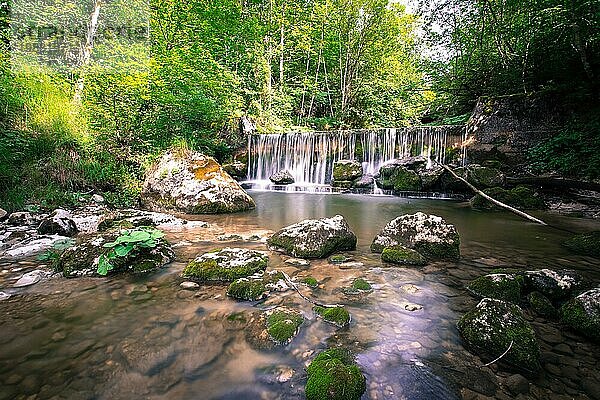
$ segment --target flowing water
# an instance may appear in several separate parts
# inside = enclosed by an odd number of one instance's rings
[[[249,160],[248,165],[248,184],[264,189],[273,186],[268,178],[276,172],[288,170],[294,178],[294,185],[288,186],[288,191],[296,191],[301,188],[319,192],[319,187],[330,183],[332,178],[333,164],[337,161],[343,159],[357,160],[362,162],[364,175],[375,175],[381,166],[394,159],[417,155],[426,157],[430,164],[434,161],[444,163],[449,149],[458,149],[463,139],[464,128],[457,126],[437,126],[431,127],[390,128],[384,129],[329,132],[308,132],[249,136],[248,147]]]
[[[570,233],[529,223],[510,214],[472,211],[465,203],[351,195],[291,194],[272,192],[253,192],[258,208],[238,215],[201,216],[211,227],[168,232],[168,239],[176,245],[177,260],[159,273],[150,276],[70,279],[56,276],[28,288],[14,289],[11,299],[0,301],[0,399],[303,399],[304,368],[318,350],[337,344],[352,348],[367,379],[367,391],[362,399],[457,399],[477,392],[495,398],[508,398],[501,384],[507,373],[495,367],[479,368],[484,362],[464,350],[455,326],[458,317],[478,302],[465,292],[463,284],[497,267],[569,267],[598,282],[600,277],[597,259],[573,256],[559,245]],[[264,242],[244,240],[229,243],[217,242],[218,235],[229,234],[268,236],[270,232],[303,219],[329,216],[343,214],[358,237],[358,250],[347,253],[365,265],[343,270],[323,260],[312,261],[310,267],[293,267],[282,262],[286,257],[270,252],[270,269],[278,268],[297,278],[312,275],[320,281],[319,289],[300,288],[304,293],[325,302],[346,304],[353,318],[349,328],[338,329],[315,318],[308,304],[292,291],[274,294],[263,303],[254,304],[228,299],[222,285],[204,285],[197,291],[181,290],[179,274],[189,259],[203,252],[228,245],[266,250]],[[399,215],[419,211],[440,215],[456,226],[461,235],[461,262],[439,262],[420,269],[387,267],[368,248],[373,237],[390,220]],[[588,399],[590,381],[599,382],[600,347],[556,324],[529,316],[542,344],[544,372],[532,381],[530,399]],[[298,336],[287,346],[268,351],[253,349],[246,330],[255,310],[279,304],[292,305],[302,310],[306,318]],[[0,287],[8,288],[20,273],[40,265],[32,259],[20,263],[1,261]],[[598,229],[598,222],[543,214],[538,215],[555,225],[574,231]],[[374,292],[359,297],[344,294],[341,290],[359,276],[373,283]],[[422,309],[409,311],[411,305],[422,305]]]

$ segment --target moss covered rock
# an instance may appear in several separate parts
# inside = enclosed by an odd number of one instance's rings
[[[556,300],[565,299],[572,296],[576,292],[587,287],[587,283],[582,276],[575,271],[571,270],[560,270],[540,269],[542,270],[526,271],[524,275],[525,284],[528,290],[533,291],[537,291],[541,293],[552,300]]]
[[[231,283],[228,287],[227,291],[227,295],[239,300],[254,301],[260,300],[266,297],[268,292],[262,280],[263,279],[256,279],[240,278]]]
[[[313,289],[318,287],[318,281],[314,277],[310,276],[302,279],[301,282],[311,288],[313,288]]]
[[[396,245],[398,246],[386,247],[384,248],[381,254],[381,259],[386,262],[400,265],[415,266],[422,266],[427,263],[426,259],[419,253],[416,251],[408,248],[404,246]]]
[[[537,373],[540,368],[539,358],[540,354],[539,344],[536,339],[534,330],[525,319],[521,309],[516,305],[500,300],[485,298],[475,308],[464,315],[459,321],[457,325],[461,335],[467,347],[472,350],[491,359],[495,359],[501,355],[510,347],[510,349],[501,360],[517,369]]]
[[[421,179],[418,173],[404,166],[395,164],[389,164],[381,167],[378,174],[375,179],[379,188],[386,189],[392,189],[396,191],[419,191],[422,187]]]
[[[74,246],[67,248],[61,255],[56,264],[56,270],[62,272],[65,277],[69,278],[81,276],[99,276],[97,272],[100,257],[109,253],[112,249],[104,247],[105,243],[113,242],[121,235],[126,233],[130,230],[119,230],[96,235]],[[113,267],[109,274],[128,272],[137,273],[147,273],[157,270],[173,260],[175,256],[170,244],[162,238],[158,238],[154,247],[143,247],[135,248],[124,256],[116,257],[110,260]]]
[[[307,368],[307,374],[308,378],[305,389],[305,393],[307,400],[359,400],[366,389],[366,380],[355,361],[353,355],[347,351],[342,349],[329,349],[318,354]]]
[[[353,280],[352,284],[348,287],[342,289],[342,292],[347,295],[356,295],[367,294],[373,291],[371,284],[366,280],[362,278],[358,278]]]
[[[552,301],[542,294],[536,291],[535,291],[528,294],[527,299],[530,306],[533,311],[538,315],[543,317],[547,317],[551,318],[556,317],[557,311],[552,302]]]
[[[155,166],[149,169],[145,179],[141,199],[145,207],[154,211],[162,211],[166,210],[183,212],[190,214],[205,214],[228,213],[248,210],[255,207],[254,201],[230,175],[222,169],[215,159],[195,152],[194,151],[168,151]]]
[[[333,181],[353,181],[361,178],[363,174],[363,170],[362,166],[358,161],[350,160],[339,160],[334,163],[333,168]]]
[[[304,319],[301,313],[295,310],[285,307],[280,307],[273,310],[267,311],[266,325],[268,333],[272,340],[278,344],[283,345],[288,344],[297,334],[302,323],[303,323]]]
[[[498,274],[489,274],[478,278],[471,282],[467,287],[470,292],[477,297],[482,298],[490,298],[507,301],[516,304],[520,303],[521,290],[523,283],[522,277],[509,274],[496,273]]]
[[[475,165],[470,165],[467,169],[467,180],[472,184],[479,189],[496,187],[500,187],[504,185],[505,181],[505,177],[503,173],[498,169],[487,166]]]
[[[439,216],[423,214],[421,211],[414,214],[404,215],[389,222],[383,230],[376,236],[371,245],[371,251],[380,253],[387,247],[392,247],[400,245],[416,251],[429,260],[456,260],[460,258],[460,241],[459,236],[454,226],[448,223]]]
[[[238,248],[226,248],[218,251],[206,253],[198,257],[187,265],[184,269],[181,276],[186,279],[197,281],[215,281],[230,282],[240,278],[248,277],[258,272],[266,269],[268,262],[268,255],[264,252]]]
[[[583,255],[587,255],[595,257],[600,257],[600,231],[593,231],[587,233],[579,234],[572,237],[563,243],[564,246],[575,253]]]
[[[560,310],[560,318],[562,322],[584,335],[596,341],[600,342],[600,288],[596,288],[591,290],[587,291],[572,299],[563,305]]]
[[[324,320],[339,327],[344,327],[348,325],[350,321],[350,314],[345,308],[341,306],[333,307],[329,307],[315,306],[312,310]]]
[[[331,218],[326,218],[315,220],[306,220],[283,228],[266,241],[270,247],[275,250],[284,252],[289,255],[296,257],[307,258],[324,258],[337,251],[352,250],[356,248],[357,239],[355,235],[351,230],[343,216],[337,215]]]
[[[546,209],[547,206],[542,198],[533,190],[524,186],[519,186],[509,190],[498,187],[491,188],[483,190],[484,193],[501,202],[516,208],[525,210],[529,209],[533,210],[538,209]],[[476,209],[496,210],[500,208],[477,193],[470,201],[471,206]]]

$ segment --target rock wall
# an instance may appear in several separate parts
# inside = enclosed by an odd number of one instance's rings
[[[483,164],[495,161],[502,170],[510,172],[519,172],[526,169],[528,153],[530,149],[559,131],[564,122],[566,113],[557,106],[559,102],[551,97],[545,96],[530,97],[522,95],[493,98],[480,98],[467,125],[468,138],[467,153],[468,162]]]

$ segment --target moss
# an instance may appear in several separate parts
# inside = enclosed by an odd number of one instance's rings
[[[323,245],[313,250],[307,250],[302,247],[296,245],[293,238],[286,236],[276,234],[267,240],[267,244],[278,249],[282,249],[287,254],[295,257],[308,259],[311,258],[323,258],[327,257],[336,251],[355,250],[357,241],[356,235],[352,234],[330,238],[323,243]]]
[[[267,292],[266,288],[262,280],[252,280],[245,278],[241,278],[236,280],[230,284],[227,290],[227,295],[236,299],[250,301],[256,301],[261,299],[265,297]]]
[[[372,288],[369,282],[364,279],[360,278],[358,278],[353,281],[351,288],[357,290],[365,291],[369,291],[373,289]]]
[[[543,199],[537,195],[535,191],[525,186],[518,186],[509,190],[498,187],[496,187],[484,190],[484,193],[499,201],[519,209],[546,209],[547,207]],[[499,208],[478,194],[471,199],[471,206],[476,209],[490,209],[488,210],[500,209]]]
[[[241,312],[235,312],[237,313],[232,313],[228,315],[226,319],[230,322],[246,322],[246,316]]]
[[[308,277],[303,278],[301,282],[310,287],[310,288],[314,288],[318,287],[318,282],[314,277],[310,276]]]
[[[600,343],[600,316],[600,310],[598,310],[595,317],[593,317],[587,313],[585,308],[581,301],[576,298],[564,304],[559,310],[561,322],[584,335]]]
[[[470,283],[467,288],[471,293],[480,298],[490,298],[507,301],[515,304],[519,303],[521,295],[521,284],[517,278],[507,274],[492,274],[479,277]]]
[[[381,259],[386,262],[401,265],[406,265],[421,266],[426,264],[426,260],[420,253],[416,251],[403,246],[393,246],[384,248],[381,254]]]
[[[480,302],[477,308],[467,313],[458,321],[457,325],[461,335],[468,347],[492,359],[501,355],[510,347],[509,351],[501,360],[521,370],[532,372],[537,372],[540,368],[539,360],[540,350],[533,328],[527,323],[519,307],[513,304],[497,300],[485,299]],[[483,303],[485,307],[480,308]]]
[[[557,311],[550,300],[546,296],[536,291],[531,293],[527,297],[530,306],[535,313],[543,317],[549,317],[553,318],[557,315]]]
[[[313,309],[316,314],[320,316],[324,320],[335,325],[339,327],[343,327],[348,325],[350,321],[350,315],[348,311],[343,307],[339,306],[335,307],[327,307],[315,306]]]
[[[273,340],[279,344],[287,344],[296,334],[304,319],[300,313],[286,310],[276,311],[269,315],[266,322],[268,333]]]
[[[600,231],[592,231],[592,232],[575,235],[563,243],[563,247],[564,246],[575,253],[583,255],[587,255],[595,257],[600,257]]]
[[[347,351],[340,349],[330,349],[320,353],[316,357],[307,368],[307,374],[308,378],[305,389],[305,393],[307,400],[358,400],[366,390],[366,380],[359,368],[354,361],[354,357]]]
[[[329,262],[332,264],[339,264],[347,262],[352,260],[352,258],[342,254],[336,254],[338,255],[334,255],[329,258]]]
[[[391,166],[387,167],[383,166],[379,172],[379,177],[377,180],[378,186],[384,189],[393,189],[396,191],[417,191],[421,190],[421,179],[417,173],[402,166]]]
[[[359,178],[363,175],[362,167],[360,163],[356,162],[335,162],[333,168],[333,177],[334,181],[352,181]]]
[[[249,262],[243,265],[227,268],[219,266],[216,260],[209,259],[204,261],[191,261],[184,269],[182,273],[182,277],[187,279],[201,281],[217,281],[230,282],[240,278],[247,277],[265,269],[267,266],[267,260],[263,259]]]

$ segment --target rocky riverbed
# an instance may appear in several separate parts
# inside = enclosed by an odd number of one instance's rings
[[[96,203],[70,213],[79,233],[78,242],[93,234],[97,226],[130,229],[138,224],[158,225],[175,252],[175,260],[152,274],[120,274],[69,279],[52,272],[50,261],[39,261],[34,253],[17,251],[43,237],[36,231],[43,215],[32,213],[28,225],[3,225],[3,235],[10,234],[2,250],[0,285],[1,297],[0,380],[4,389],[0,398],[192,398],[303,398],[307,378],[305,369],[321,350],[341,346],[354,352],[357,364],[367,381],[363,398],[376,399],[473,399],[477,398],[594,399],[599,392],[599,345],[553,317],[541,316],[525,305],[523,318],[531,325],[540,348],[540,372],[532,376],[499,362],[483,367],[489,360],[468,352],[457,328],[457,321],[480,302],[467,288],[476,278],[508,268],[517,270],[568,269],[597,284],[600,278],[597,258],[577,255],[560,245],[571,234],[531,224],[505,213],[475,212],[459,203],[343,195],[333,196],[254,193],[257,209],[243,214],[194,217],[132,211],[116,212]],[[282,271],[306,297],[325,304],[340,304],[350,313],[350,324],[339,327],[323,318],[286,283],[258,301],[238,301],[227,295],[229,283],[183,285],[182,271],[199,255],[228,247],[264,252],[268,257],[267,271]],[[460,259],[430,260],[423,266],[395,266],[369,249],[374,239],[395,217],[420,211],[440,216],[460,233]],[[303,260],[270,249],[267,240],[278,230],[307,218],[330,216],[341,213],[357,239],[356,248],[338,251],[328,258]],[[263,314],[283,306],[299,311],[303,318],[291,340],[267,349],[258,345],[250,333]],[[543,217],[564,228],[579,231],[598,229],[592,221],[548,215]],[[14,285],[28,273],[32,277],[28,286]],[[355,289],[356,280],[364,280],[371,289]],[[88,230],[78,220],[88,221]],[[124,226],[115,222],[129,220]]]

